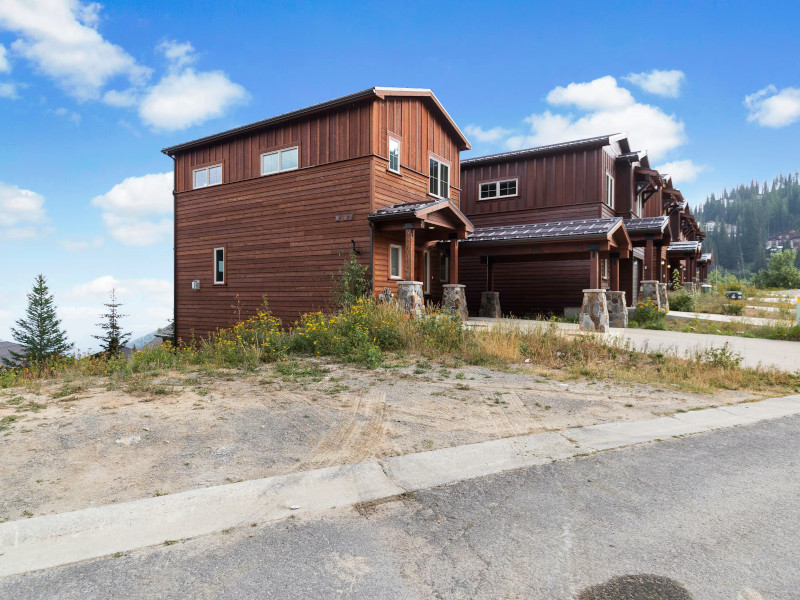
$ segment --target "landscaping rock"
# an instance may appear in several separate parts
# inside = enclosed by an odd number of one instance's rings
[[[502,316],[499,297],[499,292],[493,292],[487,291],[482,293],[480,309],[479,310],[479,316],[489,318],[501,318]]]

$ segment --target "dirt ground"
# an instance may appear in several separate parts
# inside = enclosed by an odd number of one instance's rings
[[[749,399],[743,392],[703,396],[645,386],[583,380],[560,381],[540,376],[524,365],[506,372],[474,367],[449,368],[411,359],[384,368],[365,370],[324,361],[310,361],[265,367],[256,373],[222,372],[178,374],[143,385],[117,389],[102,379],[68,383],[54,382],[35,391],[18,388],[0,391],[0,521],[71,510],[310,469],[525,434],[616,421],[642,420],[695,408],[730,404]]]

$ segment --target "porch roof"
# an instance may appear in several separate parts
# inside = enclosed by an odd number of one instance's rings
[[[712,253],[705,253],[701,255],[701,256],[698,260],[699,264],[700,263],[710,262],[712,259]]]
[[[625,219],[624,223],[626,230],[630,233],[657,234],[661,234],[667,229],[670,219],[666,216],[660,216],[658,217],[650,217],[635,219]]]
[[[611,232],[622,224],[622,217],[615,218],[580,220],[564,222],[539,223],[522,225],[509,225],[492,227],[478,228],[460,244],[472,244],[520,241],[532,241],[552,239],[569,240],[576,239],[599,238],[606,239]]]
[[[472,232],[475,228],[470,221],[450,199],[439,199],[437,200],[402,203],[382,208],[371,213],[367,218],[371,221],[400,221],[406,219],[418,219],[424,221],[437,212],[444,211],[451,214],[455,221],[461,224],[466,232]]]
[[[674,242],[668,246],[668,253],[696,253],[700,252],[702,244],[698,241],[681,241],[679,242]]]

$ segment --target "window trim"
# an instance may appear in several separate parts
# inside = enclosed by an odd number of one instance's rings
[[[213,186],[220,185],[223,183],[223,164],[224,163],[220,162],[192,169],[192,189],[200,189]],[[210,169],[214,168],[219,166],[220,170],[220,181],[217,183],[209,183],[210,178],[209,173]],[[201,171],[206,171],[206,184],[198,187],[195,183],[195,174]]]
[[[402,142],[397,136],[390,134],[388,138],[387,144],[388,166],[387,170],[393,173],[400,174],[401,163],[402,157]],[[391,169],[391,142],[393,141],[397,143],[397,154],[398,158],[397,165],[397,169]]]
[[[402,272],[403,274],[403,247],[399,245],[395,244],[389,244],[389,279],[394,280],[403,280]],[[394,248],[398,248],[398,276],[392,275],[392,251]]]
[[[428,195],[442,199],[450,199],[450,189],[452,182],[452,164],[436,155],[428,153],[428,168],[429,172],[428,177]],[[447,196],[442,196],[438,194],[433,194],[430,190],[431,173],[430,164],[432,160],[437,162],[438,166],[437,171],[437,177],[439,192],[441,192],[441,165],[446,165],[448,169],[447,187]]]
[[[615,209],[615,200],[614,196],[615,190],[615,184],[614,177],[610,171],[606,171],[606,195],[605,202],[610,208]]]
[[[299,144],[296,144],[277,148],[260,153],[260,176],[268,176],[291,171],[298,170],[300,167],[300,153]],[[297,165],[293,167],[284,169],[282,166],[282,155],[285,151],[296,150],[297,152]],[[265,156],[273,155],[274,154],[278,154],[278,170],[266,173],[264,171],[264,166],[263,161]]]
[[[225,247],[216,247],[213,251],[212,273],[212,277],[214,285],[226,285],[226,278],[225,274],[226,268],[226,251]],[[222,273],[222,280],[220,281],[217,280],[217,263],[218,265],[217,256],[217,252],[221,250],[222,252],[222,260],[223,264]]]
[[[440,254],[440,276],[439,278],[441,283],[449,283],[449,256],[442,251]]]
[[[477,201],[487,201],[508,198],[517,197],[520,195],[519,184],[519,177],[512,177],[510,178],[496,180],[482,181],[478,183]],[[515,181],[515,193],[513,194],[500,195],[500,183]],[[497,195],[485,198],[481,198],[481,190],[482,186],[492,184],[494,184]]]

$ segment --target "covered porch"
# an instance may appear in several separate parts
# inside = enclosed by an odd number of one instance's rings
[[[681,284],[693,284],[697,283],[697,270],[698,262],[701,257],[701,241],[681,241],[670,244],[667,250],[669,268],[668,277],[668,282],[672,282],[673,274],[676,270],[680,273],[680,280]]]
[[[633,219],[626,219],[624,223],[634,249],[633,257],[628,264],[623,263],[626,268],[633,268],[632,285],[628,299],[631,306],[636,306],[639,282],[644,281],[657,281],[661,283],[666,282],[666,249],[672,240],[669,225],[669,217],[664,216]]]

